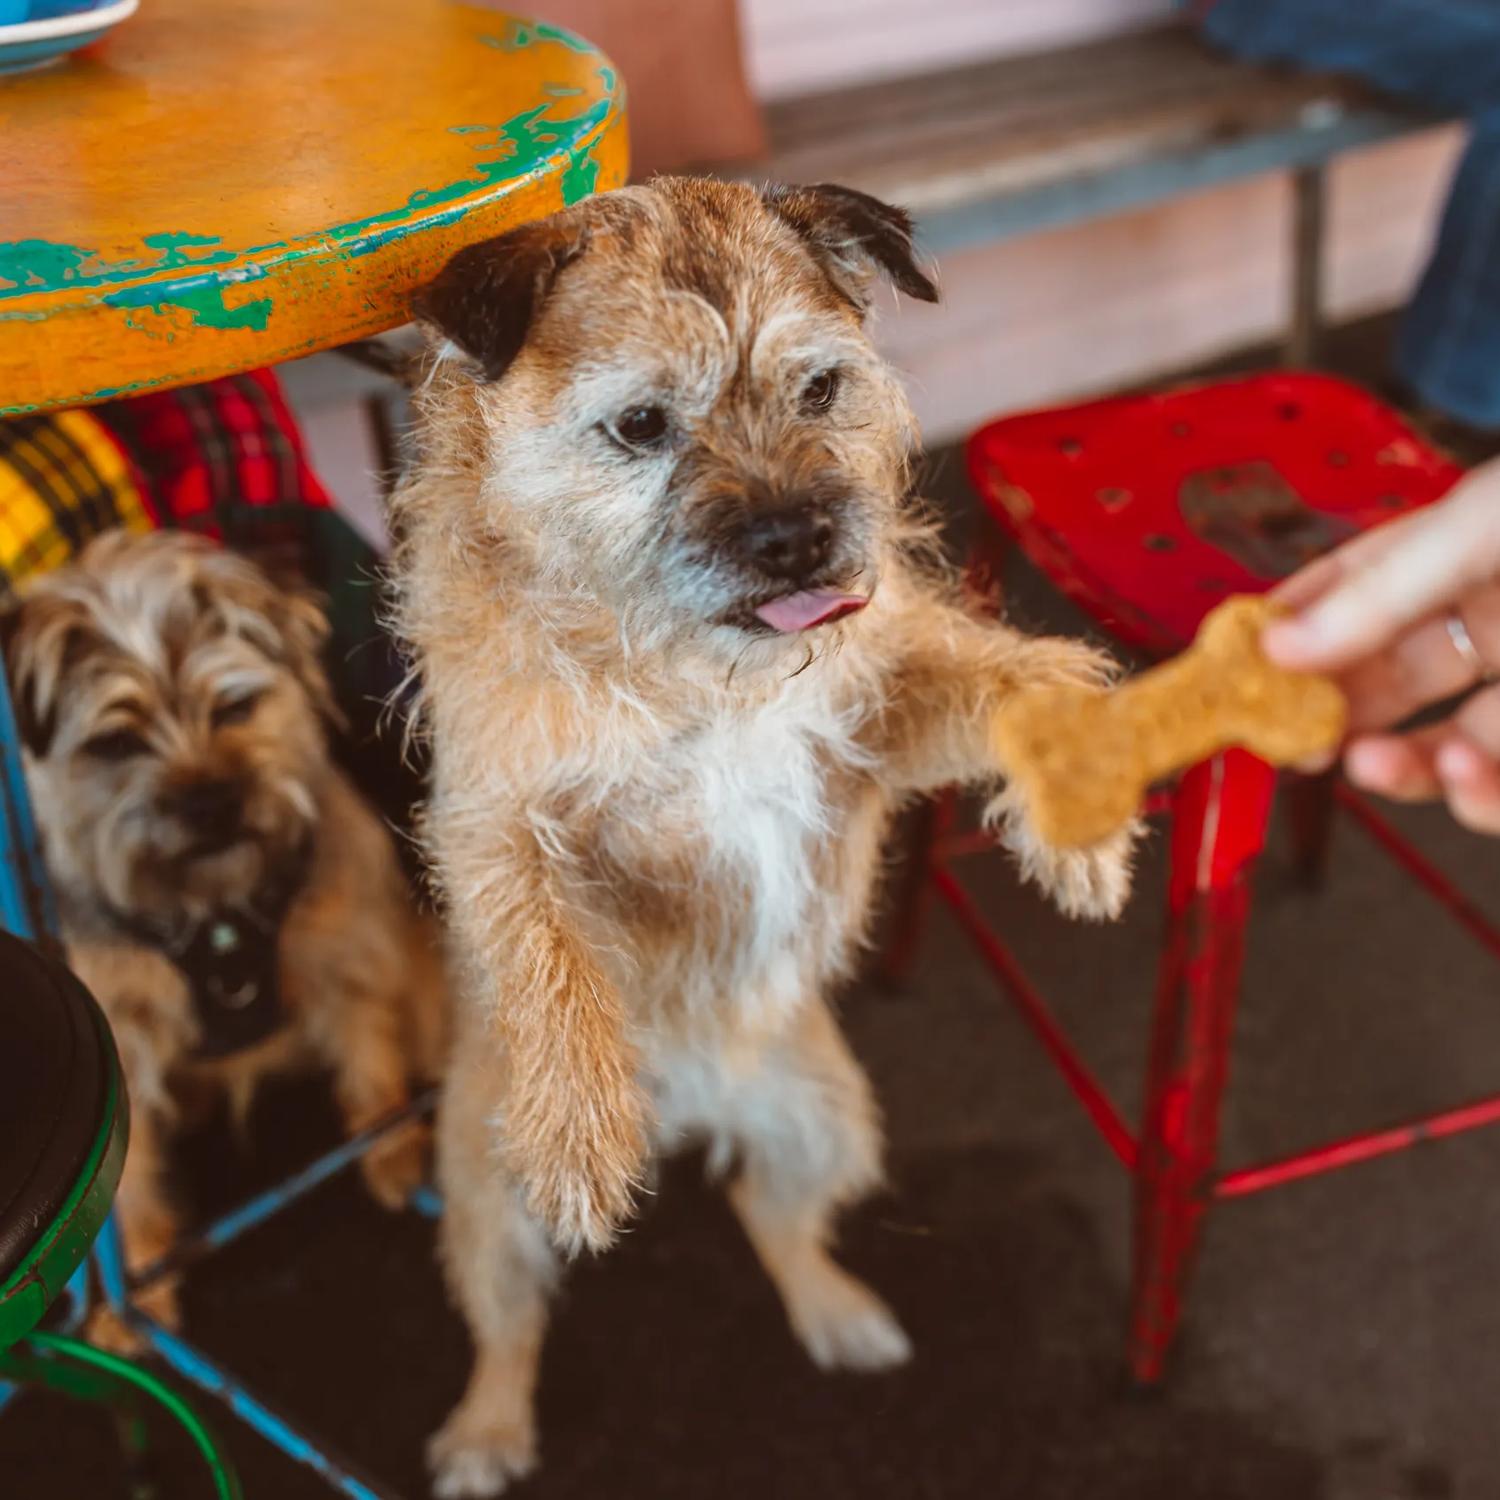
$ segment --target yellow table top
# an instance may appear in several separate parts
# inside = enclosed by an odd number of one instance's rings
[[[271,363],[396,326],[406,320],[409,297],[456,249],[624,181],[627,160],[623,86],[606,59],[586,43],[556,28],[445,0],[144,0],[138,13],[90,50],[46,72],[0,80],[0,415],[89,402]]]

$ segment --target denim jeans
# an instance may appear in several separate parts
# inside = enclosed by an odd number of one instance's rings
[[[1390,94],[1468,117],[1472,134],[1452,185],[1434,252],[1402,323],[1396,354],[1398,373],[1426,404],[1477,427],[1500,430],[1500,0],[1214,0],[1201,21],[1204,35],[1223,48],[1249,60],[1284,62],[1360,78]]]

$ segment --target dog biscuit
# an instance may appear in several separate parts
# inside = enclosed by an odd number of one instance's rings
[[[1289,765],[1333,750],[1343,736],[1347,709],[1342,693],[1329,678],[1279,669],[1261,652],[1259,635],[1277,607],[1260,596],[1235,596],[1207,615],[1192,646],[1179,656],[1109,691],[1081,686],[1042,686],[1022,690],[994,717],[992,741],[1010,780],[1023,794],[1039,837],[1058,847],[1082,847],[1100,842],[1131,820],[1150,784],[1227,748],[1239,746],[1275,765]]]

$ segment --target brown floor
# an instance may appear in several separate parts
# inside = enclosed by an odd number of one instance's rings
[[[613,1255],[573,1275],[547,1347],[541,1393],[544,1469],[516,1493],[540,1500],[856,1497],[872,1500],[1493,1500],[1500,1495],[1500,1294],[1500,1131],[1485,1132],[1223,1208],[1210,1223],[1188,1332],[1167,1389],[1149,1398],[1131,1393],[1119,1372],[1129,1227],[1126,1183],[950,921],[937,916],[906,994],[859,988],[845,999],[846,1026],[875,1079],[890,1120],[892,1189],[846,1226],[846,1258],[890,1298],[916,1340],[917,1360],[897,1376],[822,1378],[803,1361],[730,1216],[690,1160],[671,1171],[639,1230]],[[1355,828],[1339,829],[1329,888],[1313,897],[1292,890],[1279,840],[1262,867],[1226,1126],[1225,1160],[1239,1162],[1500,1089],[1500,969],[1378,857]],[[424,1220],[385,1218],[344,1181],[205,1265],[188,1287],[189,1324],[202,1345],[329,1435],[412,1500],[424,1493],[420,1445],[459,1392],[467,1350],[461,1325],[444,1304]],[[1001,857],[975,860],[966,877],[1130,1112],[1135,1110],[1161,905],[1162,847],[1156,838],[1127,920],[1108,930],[1071,929],[1019,887]],[[7,1500],[112,1500],[122,1492],[108,1423],[64,1403],[27,1396],[0,1420],[0,1495]],[[333,1119],[314,1088],[290,1088],[262,1100],[246,1156],[223,1133],[195,1144],[187,1164],[200,1205],[220,1204],[332,1138]],[[1500,910],[1500,850],[1422,812],[1400,819],[1493,911]],[[328,1491],[227,1424],[253,1500],[323,1500]],[[1051,590],[1017,563],[1007,581],[1013,613],[1038,628],[1076,623]],[[960,519],[966,503],[953,455],[938,455],[933,486]],[[1334,351],[1370,370],[1383,331],[1363,327]],[[166,1500],[205,1494],[175,1450],[166,1463]]]

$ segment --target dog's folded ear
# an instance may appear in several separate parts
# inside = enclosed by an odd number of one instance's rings
[[[900,290],[921,301],[938,302],[938,288],[918,263],[914,249],[912,220],[905,211],[857,190],[831,183],[806,186],[774,185],[762,192],[763,202],[802,237],[837,290],[861,313],[868,308],[873,281],[883,271]]]
[[[281,658],[293,673],[328,726],[336,730],[346,728],[345,718],[337,703],[324,663],[325,649],[331,634],[330,622],[319,599],[308,592],[281,590],[274,616],[282,639]]]
[[[523,225],[494,238],[461,249],[413,303],[416,317],[430,331],[475,362],[486,382],[500,379],[524,344],[533,321],[561,271],[586,250],[589,236],[586,225],[563,217]]]
[[[48,754],[56,728],[63,684],[82,656],[98,643],[82,611],[69,601],[40,596],[22,601],[13,601],[0,610],[0,660],[4,663],[11,702],[22,745],[39,759]]]
[[[337,730],[344,724],[324,666],[324,652],[332,630],[318,598],[302,587],[285,587],[273,582],[261,569],[232,554],[214,552],[205,556],[207,585],[198,589],[201,610],[219,615],[227,629],[251,642],[270,660],[288,669],[326,723]]]

